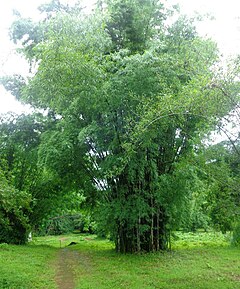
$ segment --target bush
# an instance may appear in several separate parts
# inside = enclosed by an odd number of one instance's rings
[[[27,242],[28,233],[30,228],[29,223],[28,216],[30,205],[31,197],[25,192],[21,192],[17,190],[9,184],[4,176],[0,170],[0,243],[23,244]]]
[[[232,240],[231,239],[231,244],[234,246],[240,247],[240,221],[235,227],[233,231]]]
[[[92,219],[90,215],[86,215],[82,214],[77,214],[69,215],[71,214],[65,214],[60,216],[56,216],[48,219],[42,224],[42,228],[37,232],[40,235],[59,235],[69,233],[75,231],[79,232],[80,233],[94,233],[95,231],[95,223]]]

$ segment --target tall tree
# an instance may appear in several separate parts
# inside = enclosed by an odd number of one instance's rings
[[[15,192],[16,202],[18,197],[21,198],[21,192],[25,192],[30,198],[29,204],[29,209],[26,213],[28,226],[32,228],[39,225],[40,221],[45,217],[57,206],[58,200],[63,194],[63,181],[55,174],[48,172],[41,166],[41,162],[39,160],[40,148],[44,131],[52,131],[56,124],[56,120],[51,117],[43,116],[39,112],[38,114],[26,115],[14,115],[2,117],[0,124],[0,169],[4,174],[11,189],[10,191]]]
[[[225,141],[207,148],[205,155],[205,169],[209,188],[210,188],[207,200],[208,204],[208,209],[213,225],[218,229],[225,233],[227,231],[231,231],[236,223],[239,219],[240,211],[239,206],[240,202],[239,183],[239,156],[235,149],[239,149],[239,144],[236,143],[234,148],[230,141]]]
[[[50,109],[58,114],[62,135],[47,137],[43,155],[44,165],[61,176],[73,168],[71,178],[79,187],[82,182],[76,182],[75,174],[87,182],[90,195],[98,206],[99,218],[114,240],[118,251],[123,252],[150,251],[166,249],[169,242],[169,231],[174,225],[184,205],[184,199],[191,191],[194,181],[191,159],[202,136],[211,130],[218,120],[233,107],[227,96],[236,97],[231,88],[231,82],[223,77],[219,78],[213,68],[218,60],[216,45],[209,40],[201,39],[197,34],[192,20],[181,17],[172,25],[168,27],[164,21],[168,14],[160,2],[147,0],[122,1],[106,1],[106,8],[84,17],[79,12],[60,13],[49,20],[48,30],[43,41],[37,44],[34,50],[35,57],[39,62],[38,71],[21,92],[21,98],[37,107]],[[84,176],[76,174],[84,168]],[[64,166],[59,166],[59,158]],[[68,142],[64,136],[68,135]]]

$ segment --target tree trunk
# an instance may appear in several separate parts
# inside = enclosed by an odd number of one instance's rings
[[[166,229],[166,217],[163,210],[158,210],[156,213],[152,214],[152,218],[148,222],[142,218],[138,218],[135,229],[129,228],[127,224],[123,225],[119,224],[118,229],[118,234],[116,238],[116,248],[117,252],[123,253],[146,252],[152,252],[156,251],[165,250],[168,248],[168,233],[169,233]],[[149,226],[149,230],[147,230],[141,234],[140,229],[141,226]]]

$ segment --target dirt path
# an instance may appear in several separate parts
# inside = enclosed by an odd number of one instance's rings
[[[79,256],[78,252],[75,251],[68,248],[62,248],[64,249],[60,249],[56,263],[56,271],[55,280],[58,287],[58,289],[74,289],[76,284],[75,283],[75,270],[79,262]]]

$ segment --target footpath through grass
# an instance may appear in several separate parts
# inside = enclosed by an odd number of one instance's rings
[[[75,276],[75,289],[105,289],[109,288],[124,289],[143,289],[147,288],[178,289],[184,288],[189,289],[236,289],[240,288],[240,250],[229,246],[226,239],[223,235],[215,233],[181,234],[177,233],[172,245],[172,252],[132,255],[122,255],[115,252],[111,242],[98,239],[94,236],[76,235],[36,238],[32,244],[27,246],[11,246],[5,245],[6,249],[0,247],[0,289],[6,289],[57,288],[55,280],[54,263],[61,247],[65,247],[72,241],[76,241],[78,245],[70,246],[67,250],[77,251],[78,260],[76,260],[73,268]]]

